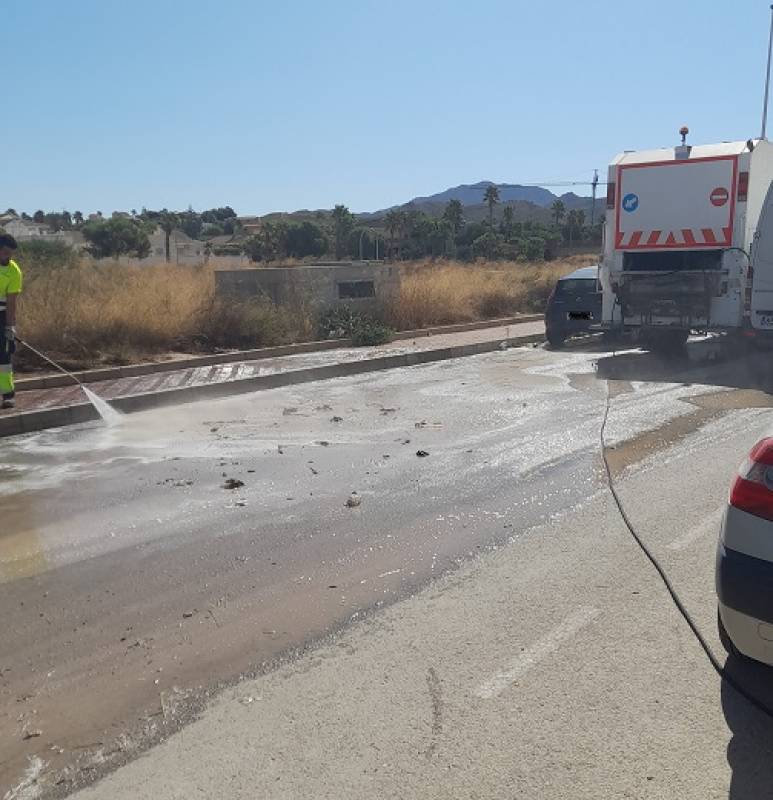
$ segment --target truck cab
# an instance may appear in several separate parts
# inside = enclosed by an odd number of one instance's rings
[[[625,152],[617,156],[609,166],[604,248],[599,278],[603,292],[602,325],[609,330],[636,330],[645,338],[670,344],[685,341],[690,331],[729,331],[752,325],[750,251],[773,176],[773,145],[763,140],[691,146],[683,141],[682,145],[672,148]]]

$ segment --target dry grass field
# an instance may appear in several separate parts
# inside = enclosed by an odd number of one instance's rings
[[[307,302],[293,307],[277,307],[266,300],[239,301],[217,298],[214,289],[215,263],[194,267],[159,264],[136,266],[98,264],[86,259],[61,268],[36,269],[36,265],[22,263],[26,279],[19,324],[20,336],[72,366],[126,363],[176,352],[212,351],[221,348],[257,347],[315,338],[317,326],[315,316]],[[588,256],[574,256],[568,259],[543,263],[499,262],[414,262],[401,265],[403,278],[399,297],[380,314],[393,329],[408,329],[497,317],[520,312],[541,311],[557,277],[592,261]]]

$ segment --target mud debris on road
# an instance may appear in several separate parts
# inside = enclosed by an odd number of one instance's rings
[[[1,785],[17,785],[31,757],[46,761],[45,775],[60,775],[75,763],[76,747],[84,741],[105,741],[99,766],[86,769],[86,782],[175,729],[177,716],[159,711],[158,690],[176,686],[195,697],[256,671],[369,611],[401,599],[478,554],[518,542],[533,525],[568,514],[598,490],[597,447],[602,391],[594,389],[594,354],[520,349],[453,362],[327,383],[221,400],[218,437],[200,423],[214,403],[128,415],[125,429],[107,434],[87,426],[6,441],[9,476],[1,485],[8,506],[7,529],[0,537],[0,601],[5,611],[4,634],[11,657],[2,680],[23,709],[39,711],[30,728],[42,734],[23,741],[16,717],[0,721],[0,762],[11,777]],[[767,399],[738,394],[739,386],[711,383],[712,374],[668,376],[670,381],[650,380],[646,356],[643,376],[629,357],[623,371],[631,391],[618,395],[609,433],[624,473],[671,447],[690,447],[693,434],[729,414],[767,413]],[[333,443],[324,439],[334,408],[347,416]],[[204,611],[192,622],[180,613],[207,608],[227,596],[212,625]],[[603,371],[615,381],[617,365],[605,363]],[[45,665],[33,673],[25,668],[29,662]],[[120,734],[132,741],[116,750]],[[460,377],[476,389],[460,390]],[[672,431],[668,420],[686,418]],[[116,637],[131,624],[131,637]],[[257,476],[245,485],[243,472]],[[166,489],[194,486],[196,492]]]

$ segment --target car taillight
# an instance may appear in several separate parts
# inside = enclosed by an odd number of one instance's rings
[[[773,438],[764,438],[752,450],[746,462],[742,465],[731,489],[730,502],[732,506],[752,515],[773,521]]]
[[[747,201],[749,178],[749,171],[739,172],[737,191],[737,201]]]
[[[615,200],[616,186],[614,182],[609,182],[607,186],[607,198],[606,205],[607,209],[614,209],[615,205]]]

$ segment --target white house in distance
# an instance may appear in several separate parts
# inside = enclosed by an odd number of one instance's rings
[[[0,228],[20,242],[40,241],[59,242],[75,248],[85,248],[87,243],[79,230],[53,232],[47,225],[22,218],[15,214],[3,213],[0,217]],[[193,239],[178,228],[171,232],[169,243],[170,262],[180,264],[198,264],[205,260],[206,255],[204,242]],[[155,262],[165,259],[166,233],[158,226],[148,237],[151,245],[150,258]],[[99,215],[90,215],[89,219],[99,220],[104,219]],[[128,264],[138,259],[124,258]],[[130,218],[129,213],[120,215]]]
[[[82,235],[76,231],[62,231],[54,232],[47,225],[22,218],[17,215],[6,213],[0,214],[0,227],[20,242],[41,241],[60,242],[73,247],[81,247],[85,243]]]
[[[205,258],[205,242],[193,239],[179,229],[175,229],[170,233],[169,246],[171,263],[186,264],[194,264],[201,263]],[[155,261],[165,258],[166,235],[161,227],[157,227],[148,237],[151,245],[150,257]]]

